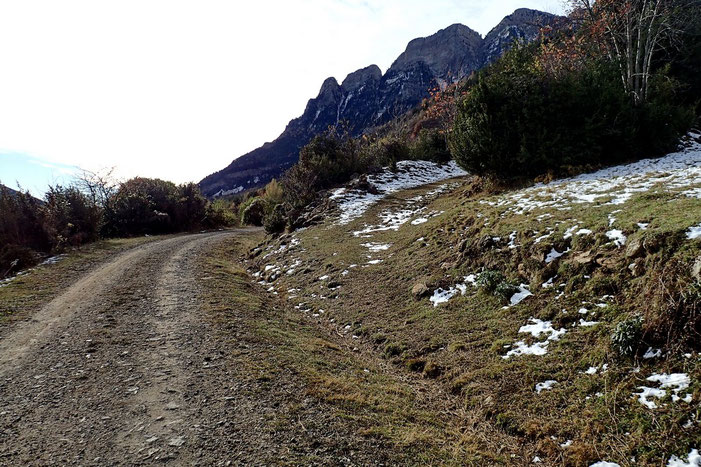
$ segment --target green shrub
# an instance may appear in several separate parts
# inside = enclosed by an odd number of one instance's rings
[[[284,231],[287,224],[287,218],[285,209],[283,205],[279,204],[272,209],[272,211],[266,214],[264,220],[264,225],[265,231],[269,234],[278,234]]]
[[[452,155],[461,166],[471,173],[505,179],[542,175],[550,171],[566,173],[571,166],[608,165],[630,159],[658,155],[675,147],[679,137],[691,124],[693,116],[688,105],[682,105],[674,95],[676,87],[673,81],[664,77],[664,70],[660,71],[654,81],[655,92],[650,103],[636,107],[623,91],[617,70],[605,61],[590,61],[582,69],[555,75],[547,74],[539,65],[537,44],[513,49],[494,65],[480,75],[479,81],[459,104],[449,142]]]
[[[246,225],[262,226],[265,215],[266,205],[265,201],[259,197],[251,199],[246,203],[241,206],[241,222]]]
[[[622,357],[629,357],[635,355],[638,349],[642,335],[642,319],[639,317],[634,317],[618,323],[611,337],[611,341],[612,347],[617,354]]]
[[[56,186],[50,187],[45,197],[46,202],[42,207],[44,218],[44,224],[52,240],[52,249],[56,250],[68,246],[77,246],[97,240],[100,234],[103,220],[103,213],[101,208],[93,203],[87,196],[74,187],[67,187]]]
[[[205,226],[209,228],[228,227],[234,226],[238,224],[241,218],[235,214],[236,208],[232,202],[221,199],[219,199],[207,204],[205,215]]]
[[[505,277],[502,273],[498,271],[488,270],[480,273],[477,279],[477,286],[481,289],[490,294],[494,293],[499,285],[505,283]]]
[[[451,154],[448,146],[447,137],[445,133],[437,129],[422,129],[419,133],[411,149],[411,154],[413,159],[425,160],[429,160],[437,162],[447,162],[451,160]]]
[[[0,277],[34,265],[38,262],[40,255],[36,253],[49,254],[54,243],[49,233],[45,227],[44,217],[41,207],[41,203],[27,192],[14,192],[0,185]]]
[[[494,291],[494,295],[498,297],[503,301],[509,301],[513,295],[519,292],[519,288],[512,284],[504,280],[497,285]]]

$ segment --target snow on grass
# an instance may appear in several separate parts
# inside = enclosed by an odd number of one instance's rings
[[[680,400],[690,403],[692,399],[691,394],[687,394],[684,398],[680,397],[679,393],[688,389],[690,382],[690,377],[685,373],[676,373],[672,374],[654,374],[647,378],[647,381],[660,383],[659,388],[654,388],[643,386],[637,387],[642,391],[634,394],[638,396],[639,402],[650,409],[654,409],[658,407],[656,403],[648,398],[654,397],[660,399],[664,398],[667,394],[666,389],[670,389],[672,393],[672,399],[675,403]]]
[[[448,179],[468,175],[454,161],[441,165],[427,161],[399,161],[397,165],[397,172],[391,172],[387,167],[381,174],[367,176],[367,181],[378,189],[379,194],[373,194],[357,190],[352,190],[341,188],[334,191],[330,198],[336,200],[341,212],[338,223],[344,225],[361,216],[373,205],[390,194],[402,190],[414,188],[424,185]]]
[[[377,252],[389,250],[391,248],[392,244],[388,244],[369,243],[365,243],[360,245],[368,249],[372,252]]]
[[[679,196],[701,198],[701,189],[696,188],[701,178],[701,143],[693,142],[687,148],[658,159],[646,159],[634,163],[607,168],[599,171],[559,180],[548,184],[537,184],[530,188],[514,193],[498,202],[489,203],[496,206],[508,207],[512,213],[524,213],[544,208],[567,209],[566,205],[593,203],[613,205],[622,205],[638,193],[645,192],[658,184],[663,184],[670,190],[679,190]]]
[[[561,257],[570,251],[570,249],[567,250],[563,252],[558,252],[554,247],[546,257],[545,260],[546,264],[549,264]]]
[[[411,222],[411,225],[420,225],[428,222],[428,218],[418,218]]]
[[[606,232],[607,239],[608,238],[614,242],[616,246],[620,248],[626,244],[627,238],[621,230],[616,229]]]
[[[458,288],[451,288],[447,290],[440,288],[435,290],[433,296],[429,300],[433,303],[434,307],[438,307],[440,304],[448,302],[454,296],[458,293]]]
[[[620,467],[620,465],[616,463],[604,461],[600,461],[590,465],[590,467]]]
[[[563,328],[559,330],[555,330],[552,326],[552,321],[544,321],[534,318],[530,318],[530,324],[522,326],[519,330],[519,333],[528,333],[537,338],[544,334],[549,334],[548,340],[559,340],[560,337],[565,334],[566,330]]]
[[[697,449],[692,449],[688,455],[686,461],[683,460],[676,456],[672,456],[668,462],[667,467],[701,467],[701,455]]]
[[[601,323],[597,321],[587,321],[583,319],[580,319],[579,324],[582,327],[592,327],[599,324]]]
[[[513,356],[530,355],[541,356],[546,354],[548,346],[549,341],[534,343],[536,344],[530,345],[527,344],[523,341],[519,341],[514,344],[514,348],[501,358],[507,359]]]
[[[547,381],[540,383],[535,384],[535,389],[538,394],[545,390],[551,390],[554,385],[558,383],[557,381],[553,380],[547,380]]]
[[[533,295],[526,284],[521,284],[519,287],[519,292],[515,293],[510,299],[510,306],[514,306],[520,303],[528,297]]]
[[[512,356],[531,355],[541,356],[547,354],[548,345],[550,341],[557,341],[566,333],[566,329],[555,330],[552,326],[552,322],[548,321],[543,321],[535,318],[531,318],[528,324],[523,326],[519,329],[519,333],[524,334],[531,334],[534,338],[538,338],[545,334],[550,334],[544,342],[537,342],[531,345],[529,345],[523,341],[519,341],[515,343],[513,348],[501,358],[507,359]]]
[[[643,354],[643,359],[651,359],[658,358],[662,356],[662,350],[660,349],[654,349],[650,346],[644,355]]]
[[[701,237],[701,224],[697,225],[699,226],[691,227],[687,232],[687,239],[696,239]]]

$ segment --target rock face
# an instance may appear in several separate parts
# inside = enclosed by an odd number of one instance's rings
[[[373,65],[350,74],[339,84],[335,78],[328,78],[323,84],[317,97],[309,101],[302,116],[290,122],[279,138],[235,160],[226,168],[205,178],[199,183],[204,195],[211,197],[233,194],[257,187],[280,175],[297,161],[299,150],[316,135],[343,121],[348,123],[353,134],[359,135],[374,127],[381,125],[417,106],[428,94],[430,89],[456,82],[497,59],[517,40],[528,41],[536,39],[542,26],[553,24],[559,17],[538,11],[521,9],[506,18],[484,38],[466,26],[455,24],[428,37],[413,40],[383,76],[379,66]]]

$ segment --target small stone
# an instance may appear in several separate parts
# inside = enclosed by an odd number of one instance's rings
[[[626,248],[625,254],[626,258],[636,258],[644,251],[642,238],[637,237],[633,237],[635,238],[630,239]]]
[[[176,447],[181,447],[185,442],[184,438],[182,436],[180,437],[172,438],[169,442],[169,446]]]
[[[180,407],[177,403],[173,402],[169,402],[166,406],[166,410],[176,410],[180,408]]]
[[[424,297],[428,295],[429,294],[429,290],[426,284],[422,282],[418,283],[413,286],[411,292],[414,297],[414,298],[419,299]]]
[[[692,270],[692,277],[697,280],[701,280],[701,256],[696,259],[696,260],[693,265]]]

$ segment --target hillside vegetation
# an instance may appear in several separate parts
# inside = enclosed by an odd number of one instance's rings
[[[662,2],[658,16],[647,18],[649,2],[632,2],[629,9],[619,2],[598,2],[592,9],[582,0],[572,2],[574,10],[566,22],[542,29],[539,40],[517,44],[501,58],[478,73],[442,90],[435,88],[420,106],[373,132],[354,138],[348,128],[338,124],[316,137],[301,151],[299,160],[280,180],[284,192],[275,197],[266,196],[266,189],[246,194],[246,200],[260,195],[264,216],[275,216],[274,222],[268,222],[271,234],[306,223],[299,220],[305,208],[316,203],[322,191],[344,183],[361,174],[370,174],[385,166],[394,167],[397,161],[422,159],[443,162],[453,159],[471,174],[485,177],[489,183],[515,185],[556,178],[636,159],[660,156],[673,150],[698,117],[701,94],[697,74],[689,70],[701,68],[701,55],[698,48],[701,21],[697,2]],[[621,33],[639,34],[624,52],[618,52]],[[632,17],[635,8],[641,17]]]
[[[358,374],[340,369],[308,371],[305,353],[293,356],[317,397],[333,403],[338,413],[366,427],[362,432],[413,454],[418,464],[526,465],[537,459],[544,465],[591,465],[602,460],[624,465],[667,465],[673,458],[685,459],[700,445],[701,349],[701,278],[699,274],[701,201],[701,134],[687,139],[685,149],[658,160],[647,160],[530,188],[494,192],[477,177],[465,176],[397,192],[407,180],[440,172],[422,164],[400,163],[398,173],[387,172],[369,177],[379,196],[349,187],[333,194],[336,206],[319,225],[265,242],[251,251],[249,271],[265,292],[291,314],[326,329],[333,343],[354,351],[367,370]],[[460,172],[444,172],[436,178],[454,177]]]
[[[278,181],[246,197],[249,206],[257,206],[257,219],[272,236],[250,252],[250,272],[261,287],[287,311],[327,330],[332,341],[368,363],[363,373],[311,369],[303,356],[291,356],[308,380],[313,394],[336,405],[338,414],[367,426],[363,435],[386,441],[421,464],[624,466],[689,466],[698,465],[701,331],[701,203],[701,134],[690,130],[698,119],[701,90],[695,70],[701,69],[699,2],[629,2],[576,0],[567,27],[542,29],[539,42],[518,45],[488,68],[444,89],[437,89],[417,108],[372,133],[356,138],[335,126],[302,149],[299,162]]]

